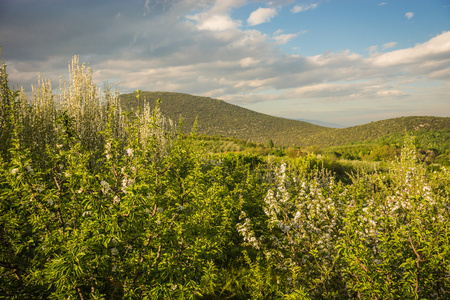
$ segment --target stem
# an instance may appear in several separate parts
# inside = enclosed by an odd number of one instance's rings
[[[419,286],[419,282],[420,264],[421,258],[414,245],[410,235],[408,235],[408,238],[412,248],[417,258],[416,262],[417,268],[416,278],[415,291],[417,294]]]

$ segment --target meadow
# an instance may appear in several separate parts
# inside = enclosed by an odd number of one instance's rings
[[[30,98],[23,90],[14,91],[9,88],[6,66],[3,62],[0,74],[0,299],[353,299],[450,299],[450,170],[440,164],[431,169],[419,158],[413,137],[405,137],[400,155],[380,168],[375,164],[345,166],[345,181],[324,158],[312,154],[296,157],[237,152],[211,153],[197,137],[195,125],[187,136],[181,125],[164,117],[158,107],[123,111],[115,87],[107,86],[102,92],[93,81],[91,69],[74,57],[69,68],[69,80],[61,78],[58,93],[54,94],[50,80],[41,77]],[[135,101],[143,101],[138,90]]]

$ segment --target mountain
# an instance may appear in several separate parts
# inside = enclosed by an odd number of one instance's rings
[[[182,116],[185,131],[190,131],[197,117],[197,133],[208,135],[221,135],[227,137],[233,137],[259,143],[266,143],[270,140],[279,145],[303,145],[306,138],[314,135],[332,130],[332,129],[304,122],[271,116],[255,112],[251,110],[234,105],[221,100],[178,93],[160,92],[141,92],[141,98],[142,102],[148,102],[151,107],[155,107],[157,99],[161,99],[160,109],[163,114],[174,121],[178,121]],[[136,93],[121,95],[121,101],[125,109],[130,110],[137,106]]]
[[[450,129],[450,117],[403,117],[384,120],[346,128],[333,128],[316,125],[303,121],[287,119],[267,115],[234,105],[221,100],[180,93],[166,92],[141,92],[141,107],[145,101],[153,108],[157,100],[161,100],[160,107],[162,114],[176,122],[182,117],[185,132],[190,132],[197,118],[197,133],[207,135],[219,135],[227,137],[233,137],[257,143],[266,143],[271,140],[277,145],[290,146],[318,146],[322,147],[337,146],[368,141],[373,141],[385,136],[397,133],[411,132],[418,130],[425,131]],[[136,108],[138,104],[135,93],[120,95],[122,106],[129,111]]]

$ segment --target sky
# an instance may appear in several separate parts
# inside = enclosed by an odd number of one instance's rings
[[[101,87],[106,82],[118,84],[121,94],[136,90],[177,92],[220,99],[262,113],[292,119],[318,120],[348,126],[353,126],[379,120],[404,116],[433,116],[450,117],[450,0],[275,0],[271,1],[243,0],[0,0],[0,42],[11,85],[22,86],[28,91],[38,83],[39,74],[52,80],[53,87],[58,88],[60,76],[68,77],[68,67],[73,56],[77,55],[92,68],[95,82]]]

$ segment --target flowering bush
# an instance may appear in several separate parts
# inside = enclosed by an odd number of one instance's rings
[[[291,298],[346,298],[351,297],[376,299],[397,298],[444,298],[448,296],[450,285],[448,220],[450,216],[448,201],[448,192],[444,195],[433,189],[425,167],[418,162],[412,142],[409,139],[402,152],[401,160],[392,164],[388,173],[360,174],[353,176],[353,183],[349,185],[336,184],[333,177],[325,171],[316,168],[312,177],[310,172],[289,170],[285,162],[275,169],[276,185],[269,190],[262,205],[264,213],[249,219],[246,212],[242,210],[237,229],[243,237],[245,245],[259,251],[256,261],[260,263],[262,254],[266,265],[272,266],[279,279],[281,293]]]

